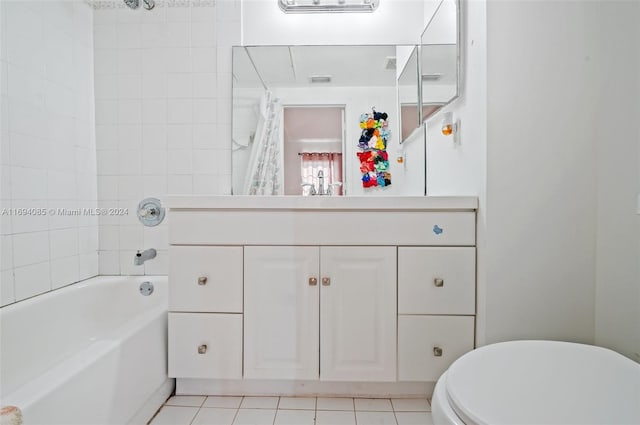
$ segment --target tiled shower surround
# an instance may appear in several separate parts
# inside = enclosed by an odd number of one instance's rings
[[[99,273],[107,275],[167,274],[168,241],[167,221],[156,227],[144,227],[138,222],[135,212],[138,202],[145,197],[161,197],[165,194],[226,194],[230,193],[231,85],[231,45],[240,43],[240,6],[238,0],[156,0],[156,7],[149,11],[141,7],[132,11],[120,1],[99,1],[94,3],[95,82],[98,191],[99,206],[106,208],[120,207],[129,210],[125,215],[99,217]],[[157,248],[158,256],[141,266],[134,266],[133,259],[136,250]]]
[[[1,50],[0,57],[1,90],[0,201],[0,305],[6,305],[94,276],[98,273],[98,216],[76,213],[80,207],[93,212],[97,202],[94,115],[93,46],[93,10],[87,2],[57,0],[43,1],[1,0],[0,5]]]
[[[230,192],[231,84],[231,45],[240,43],[240,0],[156,0],[153,10],[127,8],[121,0],[70,0],[32,1],[4,0],[0,1],[1,37],[1,91],[0,208],[28,211],[28,215],[0,215],[0,306],[9,304],[100,274],[112,275],[167,274],[167,222],[155,228],[142,227],[135,214],[137,204],[144,196],[161,197],[165,194],[226,194]],[[159,256],[141,266],[132,265],[136,249],[156,248]],[[78,208],[95,211],[121,209],[112,215],[75,214]],[[49,213],[50,209],[70,211],[69,215]]]

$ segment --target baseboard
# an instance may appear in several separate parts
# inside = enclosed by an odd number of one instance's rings
[[[176,384],[174,378],[168,378],[149,398],[128,423],[128,425],[146,425],[169,397],[173,394]]]
[[[262,396],[266,395],[279,396],[315,396],[338,397],[431,397],[436,382],[337,382],[315,381],[254,380],[223,380],[176,378],[176,395],[245,395]]]

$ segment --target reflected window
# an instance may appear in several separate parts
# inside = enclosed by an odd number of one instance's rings
[[[342,189],[341,184],[343,180],[342,175],[342,154],[337,152],[311,153],[304,152],[300,154],[301,161],[300,174],[302,182],[308,184],[312,184],[314,188],[319,188],[319,172],[322,171],[324,186],[328,191],[330,187],[332,195],[342,195]],[[309,195],[310,188],[306,186],[303,191],[299,190],[296,194]]]

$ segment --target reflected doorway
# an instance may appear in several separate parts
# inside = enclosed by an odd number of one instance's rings
[[[329,192],[336,197],[344,194],[344,161],[342,160],[344,143],[345,115],[345,106],[333,106],[285,106],[283,111],[284,147],[284,195],[310,195],[312,191],[311,184],[316,192],[320,192],[319,185],[318,171],[322,170],[324,183],[323,193]]]

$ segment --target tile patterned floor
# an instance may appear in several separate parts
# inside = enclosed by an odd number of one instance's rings
[[[299,397],[280,397],[182,396],[174,396],[169,399],[148,425],[432,425],[431,407],[427,398],[397,399]]]

